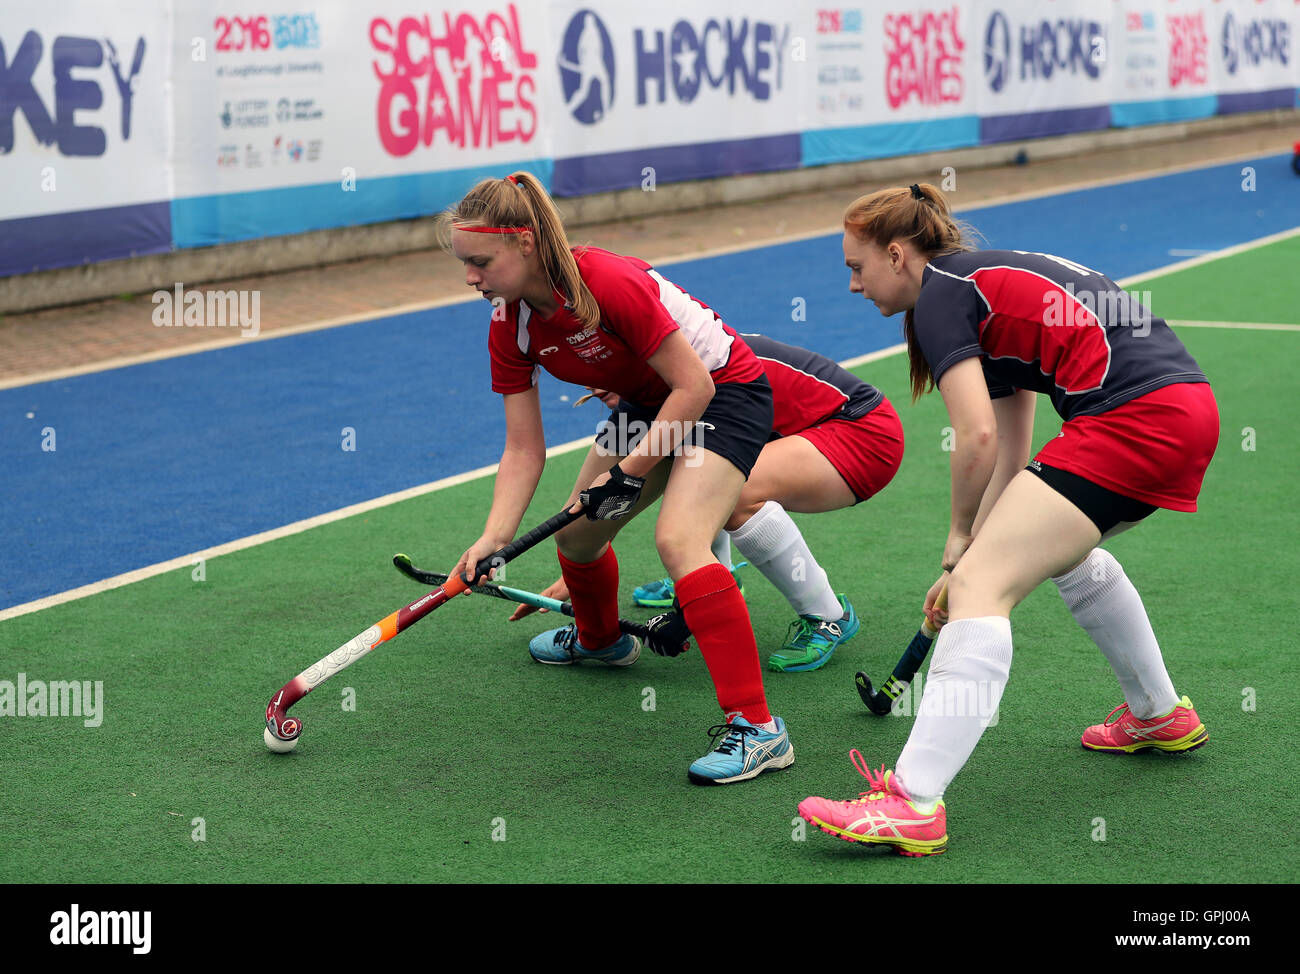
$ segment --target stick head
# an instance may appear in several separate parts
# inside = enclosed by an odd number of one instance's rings
[[[297,718],[291,717],[286,714],[284,708],[273,699],[268,705],[266,711],[266,724],[268,732],[277,739],[284,742],[294,741],[300,736],[302,727],[301,721]]]
[[[863,702],[874,715],[883,716],[890,712],[893,701],[882,692],[874,690],[872,682],[865,672],[860,671],[855,674],[855,685],[859,695]]]

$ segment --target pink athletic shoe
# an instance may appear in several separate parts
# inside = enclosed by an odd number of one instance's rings
[[[873,773],[858,750],[852,749],[849,754],[856,768],[871,783],[871,790],[854,800],[834,801],[816,797],[808,797],[798,805],[798,812],[803,819],[828,833],[849,841],[891,845],[900,855],[915,856],[938,854],[947,850],[946,811],[942,800],[931,813],[919,812],[893,771],[882,768]]]
[[[1125,703],[1114,709],[1103,724],[1087,727],[1081,740],[1083,748],[1099,751],[1132,753],[1150,747],[1169,752],[1189,751],[1208,743],[1208,732],[1199,719],[1188,697],[1183,696],[1176,707],[1168,714],[1147,720],[1136,718]]]

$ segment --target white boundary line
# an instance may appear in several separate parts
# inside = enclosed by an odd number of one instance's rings
[[[238,347],[241,343],[275,339],[382,318],[481,300],[476,296],[468,295],[463,297],[437,299],[290,326],[246,339],[213,341],[175,349],[105,360],[80,366],[0,381],[0,390],[13,388],[209,351],[218,348]],[[956,213],[1153,178],[1266,158],[1270,153],[1253,153],[1207,162],[1185,163],[1118,176],[1082,181],[1044,189],[1004,195],[953,207]],[[826,229],[655,258],[654,265],[669,265],[797,242],[840,233],[842,228],[837,225]],[[1229,250],[1206,253],[1205,258],[1229,255]],[[1192,263],[1167,267],[1162,272],[1176,270]]]
[[[258,545],[381,507],[495,474],[498,465],[494,464],[323,514],[282,527],[116,576],[27,603],[0,610],[0,622],[129,584],[189,565],[200,559],[209,559]],[[1126,286],[1300,235],[1300,228],[1294,228],[1117,281]],[[371,312],[359,318],[337,319],[332,324],[301,327],[296,332],[307,331],[455,303],[479,299],[470,297],[418,305],[407,305],[381,312]],[[1300,326],[1277,324],[1257,324],[1234,322],[1174,322],[1174,326],[1300,331]],[[875,352],[845,360],[841,365],[850,368],[896,355],[906,350],[906,344],[900,343]],[[547,449],[547,458],[567,453],[591,444],[590,438],[585,437]],[[263,336],[273,338],[290,333],[288,329],[281,333]],[[740,249],[758,249],[759,245]],[[161,354],[158,358],[175,357]]]
[[[1116,282],[1123,287],[1188,269],[1275,243],[1300,235],[1300,226],[1279,232],[1181,261],[1132,276]]]
[[[1167,323],[1176,328],[1185,327],[1272,331],[1289,331],[1300,332],[1300,324],[1236,322],[1214,321],[1198,321],[1167,319]]]
[[[0,621],[32,613],[60,604],[107,591],[191,565],[200,559],[207,560],[286,537],[359,514],[492,475],[499,465],[493,464],[322,514],[284,526],[112,577],[27,603],[0,610]],[[548,458],[590,446],[593,438],[586,437],[547,449]]]

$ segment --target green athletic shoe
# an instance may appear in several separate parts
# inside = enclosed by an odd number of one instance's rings
[[[669,576],[636,588],[633,594],[634,603],[639,606],[650,608],[669,608],[673,607],[675,599],[674,583]],[[748,562],[741,562],[732,569],[732,574],[736,581],[743,599],[745,594],[744,585],[738,573],[739,569],[746,566]]]
[[[790,625],[785,643],[780,650],[768,658],[768,669],[782,672],[799,672],[817,669],[829,661],[836,647],[856,634],[860,627],[860,623],[851,604],[843,594],[837,594],[837,598],[845,611],[839,620],[825,621],[813,616],[802,616]]]

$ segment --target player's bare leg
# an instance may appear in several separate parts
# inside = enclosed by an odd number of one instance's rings
[[[736,549],[784,595],[799,617],[791,626],[782,647],[769,657],[768,668],[786,672],[813,670],[826,664],[839,644],[855,635],[860,625],[857,615],[845,596],[838,596],[788,512],[815,513],[852,506],[857,498],[833,465],[808,439],[792,435],[766,444],[726,525]]]
[[[1088,593],[1076,598],[1081,570],[1091,585],[1090,571],[1103,568],[1099,591],[1091,593],[1104,602],[1124,602],[1126,578],[1110,555],[1095,548],[1102,537],[1095,524],[1068,500],[1032,474],[1023,471],[1011,481],[949,579],[949,620],[936,640],[933,660],[915,725],[897,765],[898,775],[913,796],[937,801],[968,758],[996,711],[1009,672],[1012,650],[1009,611],[1045,580],[1055,578],[1069,604],[1086,602]],[[1086,611],[1081,621],[1120,675],[1134,654],[1115,640],[1106,620]],[[1162,696],[1170,711],[1177,702],[1152,635],[1149,642],[1160,674],[1146,674],[1148,688]],[[1118,615],[1131,618],[1135,608],[1149,632],[1144,609],[1133,590],[1131,606],[1119,605]],[[1101,606],[1101,615],[1113,620],[1118,614],[1114,606]]]

